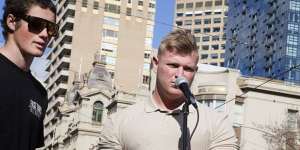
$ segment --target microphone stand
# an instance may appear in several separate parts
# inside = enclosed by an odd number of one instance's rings
[[[187,122],[189,111],[189,103],[187,102],[185,102],[183,106],[183,115],[182,130],[182,146],[181,150],[185,150],[189,149],[186,147],[190,145],[189,141],[190,142],[188,138],[188,133],[187,135],[188,131]]]

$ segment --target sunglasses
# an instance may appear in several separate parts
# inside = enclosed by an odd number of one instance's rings
[[[56,36],[58,33],[59,26],[57,24],[42,18],[26,15],[22,16],[24,17],[20,17],[27,22],[28,22],[28,27],[30,32],[36,33],[40,33],[41,32],[46,28],[47,28],[47,32],[49,36]]]

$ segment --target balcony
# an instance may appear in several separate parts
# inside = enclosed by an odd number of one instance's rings
[[[58,50],[54,52],[53,50],[52,54],[52,58],[48,64],[46,64],[46,71],[50,71],[51,70],[50,66],[55,64],[54,61],[55,63],[55,59],[57,59],[57,57],[63,53],[66,55],[70,55],[72,47],[70,43],[63,43],[63,45],[58,47],[57,50],[58,48]]]
[[[53,86],[55,82],[67,82],[69,74],[69,73],[68,69],[61,69],[59,72],[54,74],[52,79],[50,79],[52,77],[48,77],[49,79],[49,82],[47,86],[46,85],[46,89],[48,89],[52,86]]]
[[[54,95],[55,94],[60,95],[64,95],[68,88],[67,82],[63,82],[65,83],[60,83],[56,86],[54,87],[53,91],[49,93],[48,98],[48,99]]]

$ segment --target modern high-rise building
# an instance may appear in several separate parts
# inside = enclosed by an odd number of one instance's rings
[[[226,33],[227,35],[226,51],[225,66],[241,70],[242,74],[252,76],[256,76],[271,77],[291,83],[296,84],[300,84],[300,70],[296,68],[294,69],[289,69],[300,63],[300,0],[230,0],[229,3],[228,22],[226,27],[227,29]]]
[[[176,7],[174,23],[178,28],[183,28],[191,30],[194,35],[195,35],[198,46],[199,46],[200,60],[199,62],[205,64],[209,64],[217,66],[224,66],[225,46],[225,41],[224,26],[227,16],[227,5],[225,0],[176,0]]]
[[[95,53],[100,53],[101,57],[101,62],[110,74],[112,79],[112,83],[115,90],[131,93],[140,88],[148,88],[150,77],[150,56],[152,48],[152,42],[154,22],[156,0],[53,0],[57,7],[57,22],[60,26],[59,35],[50,41],[49,45],[52,49],[47,58],[49,62],[45,69],[49,73],[45,81],[46,87],[48,93],[49,103],[44,123],[45,127],[45,149],[51,149],[56,126],[58,119],[57,115],[59,111],[58,106],[65,101],[65,97],[67,90],[71,88],[76,74],[80,74],[76,80],[86,80],[85,76],[80,75],[91,70]]]

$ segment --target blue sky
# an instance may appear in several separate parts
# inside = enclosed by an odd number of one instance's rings
[[[156,0],[156,13],[155,22],[154,33],[153,46],[154,48],[158,48],[160,40],[169,32],[172,30],[173,19],[175,3],[175,0]],[[46,65],[47,61],[45,58],[45,56],[49,51],[50,50],[46,50],[45,54],[43,57],[39,58],[35,58],[35,59],[31,67],[33,74],[35,74],[38,78],[43,79],[45,78],[47,74],[44,70],[44,66]],[[0,15],[2,19],[3,11],[2,7],[3,9],[4,1],[6,0],[0,0]],[[0,38],[0,46],[2,46],[4,42],[4,40],[2,34],[2,29],[0,26],[0,33],[1,31]]]

